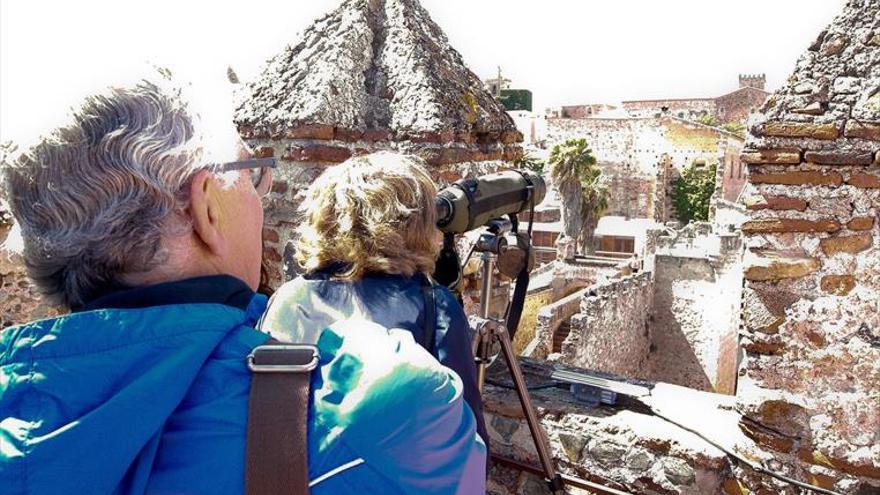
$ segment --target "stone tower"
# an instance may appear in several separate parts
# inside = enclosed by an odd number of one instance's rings
[[[523,138],[501,104],[487,92],[480,78],[466,67],[461,57],[417,0],[345,0],[338,9],[319,19],[304,31],[300,39],[269,60],[258,78],[242,88],[234,119],[241,136],[256,149],[259,156],[280,158],[279,171],[266,209],[265,258],[273,265],[285,258],[284,249],[293,227],[298,194],[328,166],[356,155],[387,149],[420,155],[432,166],[432,172],[441,182],[452,180],[470,172],[491,170],[522,155],[521,142]],[[280,280],[281,273],[274,273],[273,281]]]
[[[786,84],[767,100],[751,127],[742,160],[749,165],[750,192],[746,201],[751,219],[743,225],[747,245],[745,278],[743,351],[737,396],[747,417],[756,423],[749,433],[760,443],[776,452],[790,474],[842,493],[877,493],[880,488],[880,249],[877,219],[880,212],[880,0],[852,0],[804,54]]]
[[[763,91],[765,89],[766,79],[765,74],[740,74],[739,77],[739,88],[753,88],[758,89]]]

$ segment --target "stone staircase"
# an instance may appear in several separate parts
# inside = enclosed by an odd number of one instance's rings
[[[552,348],[552,353],[557,353],[561,352],[561,346],[564,341],[568,336],[570,332],[571,326],[570,320],[564,320],[559,326],[554,333],[553,337]]]

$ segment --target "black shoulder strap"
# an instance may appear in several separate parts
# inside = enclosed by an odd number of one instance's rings
[[[310,373],[318,364],[318,354],[315,346],[296,344],[283,344],[271,338],[266,344],[257,347],[248,355],[247,362],[252,374],[248,416],[246,454],[245,495],[309,495],[308,463],[307,424]]]
[[[434,288],[434,282],[429,276],[425,275],[422,287],[423,296],[425,305],[423,341],[426,349],[429,353],[434,354],[436,327],[436,304]]]

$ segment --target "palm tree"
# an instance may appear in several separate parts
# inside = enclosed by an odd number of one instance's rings
[[[582,201],[581,206],[584,222],[577,242],[582,252],[589,254],[594,253],[593,237],[599,218],[608,209],[609,201],[609,188],[601,170],[597,167],[589,167],[581,178]]]
[[[588,176],[596,161],[585,139],[571,139],[553,147],[549,160],[551,178],[559,194],[562,204],[563,232],[557,244],[561,247],[568,243],[575,242],[579,240],[584,221],[582,210],[584,202],[583,195],[582,179]]]

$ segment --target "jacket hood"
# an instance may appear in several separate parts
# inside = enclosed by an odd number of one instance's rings
[[[110,493],[120,487],[122,493],[141,493],[146,484],[165,422],[180,404],[204,363],[225,338],[235,338],[251,348],[264,342],[268,336],[250,328],[236,332],[232,331],[252,324],[265,305],[265,299],[254,298],[254,303],[263,307],[245,310],[218,304],[168,305],[142,309],[106,309],[73,314],[6,329],[0,336],[0,485],[5,493],[58,493],[59,480],[74,493]]]

